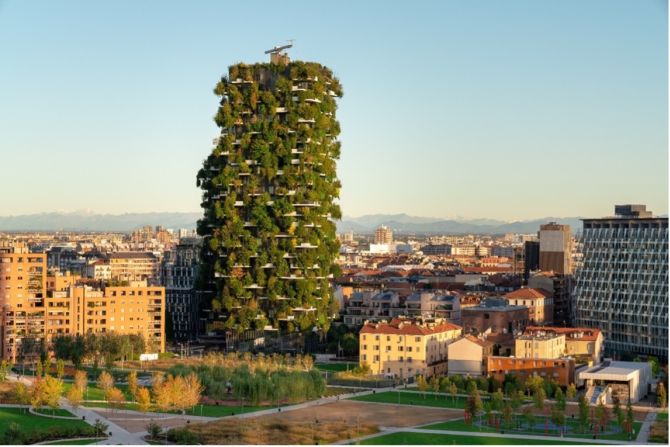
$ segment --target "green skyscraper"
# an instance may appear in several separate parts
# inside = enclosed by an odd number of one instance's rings
[[[334,201],[339,195],[340,184],[336,175],[336,161],[339,157],[340,144],[337,140],[340,128],[336,118],[336,99],[342,96],[341,86],[330,70],[317,63],[292,61],[281,51],[287,47],[270,49],[271,63],[233,64],[214,90],[222,98],[215,120],[221,131],[214,148],[197,175],[198,186],[202,188],[204,216],[198,223],[198,233],[204,237],[200,285],[212,292],[211,313],[214,317],[208,324],[208,330],[229,330],[239,333],[253,329],[277,329],[283,333],[318,329],[327,331],[334,308],[330,280],[338,268],[334,263],[339,248],[334,220],[341,218],[340,208]]]

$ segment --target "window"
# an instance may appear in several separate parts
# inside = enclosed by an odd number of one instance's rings
[[[421,337],[415,337],[415,342],[419,342],[421,341]]]

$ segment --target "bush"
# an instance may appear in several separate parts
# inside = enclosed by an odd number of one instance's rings
[[[186,428],[177,428],[175,429],[170,429],[167,434],[168,441],[173,442],[179,445],[191,445],[198,444],[200,441],[198,436],[194,433],[190,431]]]
[[[146,427],[148,433],[150,437],[150,439],[154,440],[158,439],[162,432],[162,428],[161,426],[157,424],[152,422],[153,423],[149,423]]]

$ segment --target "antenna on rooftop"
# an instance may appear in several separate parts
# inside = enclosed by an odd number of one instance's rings
[[[265,54],[270,54],[272,64],[273,63],[288,63],[289,59],[288,55],[283,51],[287,49],[292,48],[294,39],[290,39],[288,44],[280,46],[276,46],[269,50],[265,51]]]

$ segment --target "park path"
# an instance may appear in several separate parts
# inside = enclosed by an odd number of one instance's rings
[[[657,415],[656,411],[651,411],[647,413],[647,414],[636,439],[636,443],[647,443],[650,434],[651,426],[655,420]]]
[[[147,442],[144,441],[141,434],[134,434],[127,431],[113,422],[90,409],[83,407],[73,408],[65,398],[61,398],[59,402],[61,408],[64,408],[80,418],[85,417],[86,422],[92,425],[97,418],[109,426],[108,431],[112,433],[112,435],[106,439],[95,444],[104,445],[115,445],[119,444],[124,445],[147,445]]]
[[[608,444],[627,445],[631,443],[624,441],[607,440],[564,437],[551,437],[535,435],[509,434],[478,432],[443,430],[439,430],[416,428],[392,427],[385,427],[381,432],[353,439],[348,439],[339,441],[333,444],[343,445],[346,444],[354,444],[366,439],[385,435],[400,432],[422,433],[429,434],[457,435],[473,437],[502,438],[521,439],[531,441],[539,441],[530,444],[542,444],[548,440],[569,442],[579,444]]]

